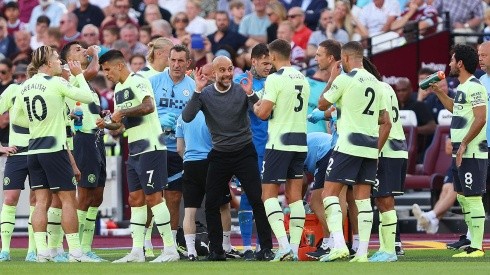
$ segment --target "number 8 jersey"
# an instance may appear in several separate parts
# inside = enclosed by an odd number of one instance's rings
[[[66,149],[66,128],[65,97],[88,104],[95,99],[82,74],[76,76],[81,84],[79,89],[75,87],[61,77],[52,76],[42,73],[38,73],[31,78],[25,81],[20,88],[14,104],[14,108],[19,108],[21,112],[25,114],[29,121],[29,130],[30,134],[29,147],[29,154],[48,153],[60,151]]]
[[[339,137],[334,150],[350,155],[355,156],[374,159],[378,159],[378,145],[379,129],[378,122],[380,110],[386,109],[384,98],[385,94],[380,89],[380,84],[376,78],[364,69],[357,69],[357,68],[346,74],[339,75],[333,82],[329,90],[323,95],[328,102],[336,104],[338,112],[338,118],[337,129]]]
[[[310,93],[310,86],[304,75],[293,67],[283,67],[273,74],[268,76],[265,83],[264,94],[262,99],[270,101],[275,104],[274,108],[269,119],[268,132],[269,137],[265,148],[283,151],[307,152],[307,145],[306,136],[308,101]]]

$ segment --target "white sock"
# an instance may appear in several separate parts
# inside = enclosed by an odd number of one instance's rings
[[[259,252],[261,249],[260,244],[258,243],[256,243],[256,250],[254,251]]]
[[[298,256],[299,244],[290,244],[291,248],[293,252],[296,257]]]
[[[144,252],[142,247],[132,247],[131,253],[142,254],[144,255]]]
[[[328,237],[327,247],[330,248],[334,248],[334,239],[333,234],[330,234],[329,239]]]
[[[331,236],[333,236],[333,247],[337,249],[343,248],[346,246],[342,230],[337,232],[331,232]]]
[[[466,235],[467,239],[471,241],[471,234],[469,229],[468,228]]]
[[[329,243],[329,239],[331,238],[325,237],[324,237],[322,241],[321,248],[323,249],[327,249],[329,246],[328,247]]]
[[[188,255],[193,255],[197,257],[197,252],[195,248],[195,239],[196,235],[194,234],[186,234],[184,235],[185,239],[188,253]]]
[[[244,251],[251,250],[252,250],[252,247],[250,246],[244,246],[243,249]]]
[[[359,240],[358,245],[356,252],[356,256],[362,256],[367,254],[368,252],[368,246],[369,242],[364,241],[360,241]]]
[[[427,218],[430,220],[435,219],[437,218],[435,212],[431,210],[432,211],[427,212]]]
[[[171,230],[172,232],[173,237],[174,241],[175,244],[176,242],[176,240],[177,230]]]
[[[150,240],[146,240],[146,239],[145,237],[144,245],[145,249],[146,248],[152,249],[153,247],[151,239]],[[149,229],[145,227],[144,234],[145,232],[145,236],[146,236],[148,230]],[[150,232],[149,234],[151,234]]]
[[[287,236],[283,236],[283,237],[278,238],[278,241],[280,249],[281,250],[285,251],[284,250],[288,251],[291,250],[291,247],[289,242]]]
[[[232,248],[231,243],[231,231],[224,231],[223,234],[223,241],[222,246],[224,251],[227,252],[231,251]]]
[[[354,234],[352,238],[353,239],[352,248],[355,251],[357,251],[359,246],[359,236],[358,234]]]

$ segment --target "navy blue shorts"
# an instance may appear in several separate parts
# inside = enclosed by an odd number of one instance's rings
[[[331,148],[324,157],[317,161],[316,166],[316,168],[314,174],[314,182],[313,186],[311,190],[323,189],[324,185],[326,172],[331,154],[332,154],[333,150]]]
[[[325,180],[328,181],[341,183],[349,185],[353,185],[357,183],[364,184],[375,184],[377,168],[377,159],[373,159],[354,156],[335,151],[334,151],[330,157],[329,164],[327,168]]]
[[[407,159],[401,158],[392,158],[380,157],[378,161],[378,168],[377,172],[376,181],[372,189],[372,197],[376,198],[379,197],[396,196],[403,195],[404,191],[404,184],[406,175],[407,167]]]
[[[62,150],[62,151],[47,153],[28,155],[28,168],[31,181],[30,185],[32,190],[43,189],[49,189],[55,192],[58,191],[72,191],[76,190],[77,182],[75,178],[68,154],[67,150]]]
[[[127,172],[128,188],[130,192],[134,192],[143,189],[144,193],[147,195],[162,191],[167,182],[167,176],[166,163],[167,159],[165,150],[158,150],[140,154],[135,156],[129,156],[127,163]]]
[[[472,196],[481,195],[486,193],[486,181],[487,173],[488,159],[463,158],[460,168],[456,168],[455,162],[455,158],[453,156],[453,169],[452,169],[454,181],[454,187],[456,192],[461,193],[465,196]]]
[[[286,182],[286,179],[300,179],[303,177],[304,163],[307,153],[305,152],[283,151],[270,149],[266,149],[263,165],[262,172],[262,183],[266,183],[281,184]]]
[[[167,151],[167,161],[166,166],[168,177],[168,182],[163,189],[173,191],[178,191],[182,192],[182,185],[183,179],[182,179],[184,167],[183,169],[183,160],[179,154],[171,151]]]
[[[97,138],[95,134],[90,134],[79,132],[77,132],[73,140],[74,145],[73,154],[77,165],[81,173],[81,179],[78,184],[78,187],[89,188],[104,187],[107,178],[106,171],[106,166],[105,145],[102,137]],[[96,139],[97,141],[97,147],[96,144]]]
[[[27,155],[14,155],[7,157],[4,174],[3,183],[3,190],[24,190],[25,182],[29,175],[28,164],[27,159],[28,159]]]

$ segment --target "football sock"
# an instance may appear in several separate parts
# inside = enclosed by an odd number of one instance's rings
[[[437,217],[434,211],[432,210],[428,212],[427,213],[427,218],[431,220],[434,219],[438,218]]]
[[[82,252],[81,248],[80,241],[79,233],[77,232],[78,233],[66,234],[66,239],[68,244],[69,252],[72,256],[77,257],[78,257],[82,256]]]
[[[327,249],[329,246],[328,247],[329,243],[329,239],[328,237],[324,237],[322,240],[321,248],[323,249]]]
[[[396,212],[395,210],[391,210],[383,213],[381,213],[382,217],[382,226],[381,230],[382,234],[383,244],[384,251],[390,254],[394,254],[396,253],[395,248],[395,239],[396,231],[397,217]]]
[[[132,238],[132,252],[142,252],[144,243],[144,231],[147,218],[147,212],[146,205],[139,207],[131,207],[131,211],[130,226]]]
[[[48,218],[47,230],[48,236],[47,234],[48,240],[48,247],[52,253],[52,254],[56,255],[57,253],[57,247],[58,249],[60,242],[60,238],[62,242],[63,237],[62,233],[61,218],[62,210],[63,209],[50,207],[47,212]]]
[[[30,211],[28,223],[28,234],[29,238],[28,245],[28,253],[33,252],[35,253],[36,251],[36,246],[34,238],[34,232],[32,226],[32,214],[34,210],[35,207],[34,206],[30,206]]]
[[[356,205],[358,209],[358,219],[359,241],[359,246],[356,255],[361,256],[367,254],[367,251],[370,238],[371,230],[372,230],[373,212],[370,199],[366,199],[362,200],[355,200]],[[387,245],[389,244],[384,244]]]
[[[472,222],[470,211],[470,209],[466,200],[466,197],[462,195],[458,194],[457,195],[457,199],[462,209],[462,213],[466,224],[468,228],[468,232],[467,237],[468,239],[468,235],[472,236],[472,226],[471,222]]]
[[[227,252],[231,251],[232,248],[231,243],[230,236],[231,238],[231,231],[224,231],[223,234],[223,241],[222,246],[224,251]]]
[[[154,222],[154,217],[152,217],[151,221],[147,228],[146,227],[145,238],[145,247],[149,248],[153,246],[151,242],[152,238],[152,233]]]
[[[381,212],[379,212],[379,223],[378,227],[379,243],[379,251],[385,251],[384,244],[383,228],[383,216]]]
[[[37,249],[37,254],[40,254],[46,256],[50,255],[49,251],[48,250],[46,239],[47,235],[47,232],[34,232],[34,236]]]
[[[359,235],[357,234],[353,234],[352,237],[352,247],[351,245],[352,250],[357,251],[357,250],[359,246]]]
[[[155,223],[158,230],[162,238],[165,247],[169,247],[174,246],[175,240],[172,234],[170,223],[170,214],[165,201],[163,201],[156,205],[151,208],[154,215]]]
[[[78,210],[77,211],[78,221],[79,227],[79,231],[80,242],[82,242],[84,228],[86,220],[87,212],[88,211]]]
[[[280,206],[277,198],[268,198],[264,203],[264,205],[270,226],[274,233],[279,244],[281,250],[289,250],[291,249],[286,233],[284,223],[284,215]]]
[[[472,196],[470,197],[466,197],[466,202],[470,211],[472,231],[471,232],[472,237],[471,242],[471,247],[473,248],[482,249],[482,245],[484,232],[485,216],[485,212],[482,199],[480,196]]]
[[[92,244],[94,236],[95,223],[97,216],[98,211],[98,207],[89,207],[87,212],[86,215],[86,219],[83,232],[82,241],[81,240],[82,251],[85,253],[90,252],[92,247]],[[82,234],[82,233],[79,232],[79,234]]]
[[[176,243],[177,230],[171,230],[174,242]]]
[[[334,196],[330,196],[323,199],[323,203],[325,211],[325,215],[327,222],[328,227],[330,232],[332,238],[333,236],[334,244],[333,248],[340,249],[345,247],[345,240],[343,235],[342,226],[342,213],[339,202],[339,198]]]
[[[188,234],[184,235],[184,236],[188,253],[188,255],[193,255],[197,257],[197,252],[195,246],[195,242],[196,234]]]
[[[468,228],[467,230],[466,237],[469,241],[470,240],[472,239],[470,229]]]
[[[253,221],[253,213],[252,208],[245,193],[240,196],[240,205],[238,215],[240,229],[244,250],[251,250],[252,241]]]
[[[291,247],[293,250],[294,255],[298,255],[298,250],[302,235],[305,221],[305,211],[302,199],[297,201],[289,204],[290,210],[290,219],[289,223],[290,241]]]
[[[4,204],[3,204],[0,216],[0,226],[1,234],[0,234],[2,246],[2,252],[10,252],[10,247],[11,239],[15,225],[16,206],[12,206]]]

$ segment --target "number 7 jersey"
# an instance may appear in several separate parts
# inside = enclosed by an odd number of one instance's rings
[[[307,152],[307,143],[306,136],[308,101],[310,94],[310,88],[309,83],[302,73],[292,67],[283,67],[273,74],[268,76],[265,83],[264,94],[262,99],[270,101],[274,103],[274,108],[269,119],[268,132],[269,138],[266,145],[266,149],[271,149],[283,151]]]
[[[87,104],[94,101],[94,96],[81,73],[77,77],[80,83],[82,83],[80,88],[75,87],[61,77],[47,75],[42,73],[38,73],[31,78],[25,81],[20,88],[14,104],[14,108],[20,108],[19,112],[25,114],[29,121],[29,130],[30,134],[29,147],[29,154],[48,153],[60,151],[66,149],[66,128],[65,97]]]
[[[333,82],[330,89],[323,95],[328,102],[336,104],[338,111],[338,118],[337,129],[339,137],[334,150],[353,156],[375,159],[378,159],[378,145],[379,129],[378,122],[380,110],[386,110],[384,98],[385,94],[381,89],[380,84],[376,78],[364,69],[354,69],[346,74],[339,75]]]

